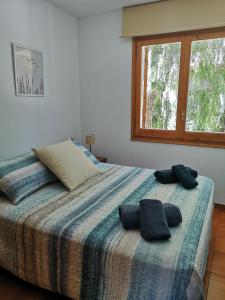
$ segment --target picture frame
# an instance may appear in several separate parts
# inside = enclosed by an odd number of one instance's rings
[[[44,85],[43,62],[43,51],[30,47],[15,43],[12,43],[13,60],[13,64],[15,85],[15,92],[16,96],[40,97],[44,97]]]

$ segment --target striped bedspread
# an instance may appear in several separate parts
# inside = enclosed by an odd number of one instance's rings
[[[129,167],[106,165],[107,170],[79,187],[74,192],[70,193],[59,183],[54,183],[39,190],[16,206],[11,205],[6,198],[0,196],[0,265],[25,280],[39,286],[62,294],[74,299],[142,300],[169,299],[179,300],[188,299],[201,299],[203,295],[203,280],[207,256],[211,225],[213,183],[210,179],[203,177],[198,177],[199,186],[190,192],[175,184],[169,185],[162,185],[156,182],[152,170]],[[122,203],[138,203],[143,198],[156,198],[164,202],[169,202],[179,206],[183,216],[183,222],[179,227],[170,229],[172,237],[169,241],[147,242],[141,237],[138,230],[126,231],[122,228],[118,214],[118,206]]]

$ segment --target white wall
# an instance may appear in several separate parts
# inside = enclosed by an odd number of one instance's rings
[[[75,18],[42,0],[1,0],[0,5],[0,115],[0,160],[29,151],[30,147],[55,142],[70,136],[80,137],[80,115],[79,82],[78,44],[77,33],[77,22]],[[43,50],[44,58],[44,74],[45,94],[45,98],[19,97],[15,96],[14,80],[13,73],[11,51],[11,42],[15,42]]]
[[[194,167],[203,175],[209,176],[215,180],[216,184],[215,202],[225,204],[225,150],[221,149],[159,144],[155,143],[134,142],[130,141],[131,121],[131,66],[132,44],[131,39],[124,39],[120,38],[121,30],[121,11],[115,12],[83,18],[79,19],[80,78],[81,86],[81,111],[82,133],[83,139],[86,133],[96,133],[96,139],[97,143],[94,149],[95,153],[107,156],[110,162],[115,163],[145,167],[156,169],[165,168],[169,167],[173,164],[182,163]]]

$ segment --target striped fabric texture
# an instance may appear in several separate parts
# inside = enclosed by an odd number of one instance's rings
[[[0,198],[0,265],[23,279],[39,286],[65,295],[73,299],[95,300],[147,300],[151,299],[170,300],[188,299],[192,300],[203,299],[204,294],[203,285],[203,280],[207,257],[207,252],[210,235],[214,184],[210,179],[199,176],[198,180],[199,186],[192,191],[183,189],[179,184],[162,185],[155,180],[152,170],[128,167],[106,165],[109,169],[86,182],[70,193],[59,183],[53,183],[41,189],[29,196],[18,206],[11,206],[4,198]],[[179,206],[184,220],[181,225],[175,228],[171,228],[171,239],[167,241],[148,242],[143,239],[138,230],[125,231],[119,220],[118,206],[122,203],[137,204],[143,198],[153,198]]]
[[[0,190],[6,195],[10,198],[13,204],[17,204],[24,198],[35,191],[47,184],[57,179],[54,174],[47,169],[32,153],[29,153],[18,157],[12,160],[0,163]]]
[[[31,151],[29,153],[19,156],[11,160],[3,162],[0,162],[0,192],[3,192],[15,205],[21,202],[21,200],[31,194],[45,185],[58,179]],[[78,141],[72,140],[75,145],[80,148],[89,159],[100,168],[104,169],[104,165],[102,168],[100,163],[85,147],[81,145]]]

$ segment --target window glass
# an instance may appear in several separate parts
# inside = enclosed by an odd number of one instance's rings
[[[186,131],[203,132],[225,132],[225,38],[220,38],[218,39],[203,40],[193,41],[192,44],[190,66],[187,108],[186,125]]]
[[[152,129],[175,130],[176,126],[177,105],[178,99],[179,73],[180,65],[180,59],[181,43],[177,42],[173,43],[151,45],[142,47],[142,76],[141,99],[142,97],[141,106],[141,117],[140,115],[141,128]]]

